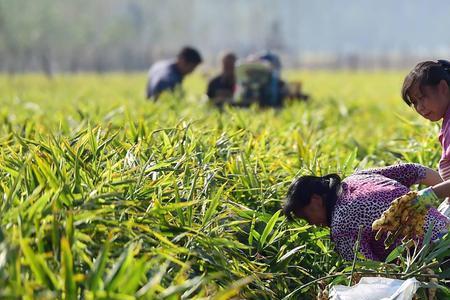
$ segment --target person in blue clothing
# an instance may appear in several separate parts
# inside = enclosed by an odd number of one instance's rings
[[[287,83],[281,79],[281,61],[277,55],[269,51],[264,51],[252,55],[239,63],[236,70],[236,80],[237,84],[236,93],[236,102],[241,106],[248,106],[253,103],[257,103],[262,107],[282,107],[286,98],[292,99],[307,100],[309,96],[301,92],[301,82],[291,83]]]
[[[182,83],[184,77],[189,74],[202,62],[202,58],[198,50],[188,46],[181,49],[176,59],[160,61],[156,62],[150,69],[148,75],[148,80],[146,92],[147,98],[150,99],[156,100],[162,92],[167,90],[172,91],[176,87]]]
[[[266,106],[279,107],[283,105],[283,99],[287,96],[288,92],[285,82],[281,78],[281,62],[278,56],[270,52],[262,53],[258,55],[258,60],[264,61],[268,63],[272,70],[268,83],[262,88],[261,95],[260,106]]]
[[[277,55],[267,51],[264,51],[251,55],[239,63],[237,69],[237,93],[236,97],[238,102],[243,106],[247,106],[253,103],[258,103],[260,106],[265,107],[269,106],[276,107],[281,107],[287,91],[284,83],[280,78],[281,63]]]

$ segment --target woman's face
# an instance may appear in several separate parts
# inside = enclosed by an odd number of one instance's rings
[[[409,91],[409,95],[413,106],[418,113],[423,117],[431,121],[437,121],[443,118],[447,110],[450,101],[450,97],[449,88],[446,81],[442,80],[439,84],[435,86],[424,86],[420,89],[418,84],[414,84]]]
[[[298,217],[304,219],[309,223],[313,225],[324,226],[328,226],[327,217],[326,207],[323,198],[317,194],[313,194],[311,197],[310,203],[306,206],[298,209],[294,214]]]

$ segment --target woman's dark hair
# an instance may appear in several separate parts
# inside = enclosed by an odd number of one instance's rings
[[[194,48],[189,46],[186,46],[182,48],[178,55],[178,57],[179,57],[183,58],[186,62],[191,63],[196,65],[201,63],[202,62],[202,58],[200,52]]]
[[[296,179],[291,185],[288,190],[287,198],[283,207],[283,211],[287,218],[291,220],[293,213],[300,208],[307,206],[310,202],[311,196],[315,194],[322,196],[325,202],[327,213],[327,218],[328,224],[331,224],[331,218],[335,205],[336,201],[341,189],[341,178],[336,174],[330,174],[322,177],[310,176],[302,176]]]
[[[450,62],[445,60],[439,60],[437,61],[425,61],[417,64],[410,72],[405,78],[403,84],[401,93],[404,101],[407,105],[411,106],[412,102],[409,94],[411,86],[412,87],[417,83],[420,91],[421,91],[422,87],[427,86],[435,86],[439,84],[441,80],[445,80],[450,87]]]

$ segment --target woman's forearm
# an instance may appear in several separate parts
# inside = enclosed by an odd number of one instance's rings
[[[450,197],[450,180],[437,184],[432,186],[432,189],[438,198],[444,199],[445,198]]]
[[[426,168],[426,173],[425,178],[420,181],[420,183],[425,185],[428,186],[434,186],[438,184],[443,182],[443,181],[438,172],[432,169],[428,168]]]

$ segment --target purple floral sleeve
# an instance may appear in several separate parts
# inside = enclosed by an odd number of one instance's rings
[[[413,163],[403,163],[399,164],[393,165],[392,166],[370,169],[354,173],[359,175],[364,174],[378,174],[397,181],[405,186],[409,187],[413,185],[418,183],[425,178],[426,174],[426,167],[419,164]]]

